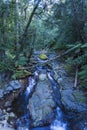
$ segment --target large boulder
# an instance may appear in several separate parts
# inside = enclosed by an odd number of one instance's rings
[[[87,130],[87,99],[83,92],[83,91],[80,90],[76,88],[75,90],[74,85],[74,81],[73,77],[70,76],[63,67],[63,64],[59,61],[53,61],[55,62],[51,63],[54,71],[55,73],[55,75],[54,76],[58,83],[59,83],[61,96],[61,100],[63,105],[68,119],[71,125],[71,129],[74,130]]]
[[[85,111],[83,112],[87,111],[86,97],[85,97],[83,92],[77,89],[74,89],[74,81],[73,77],[70,76],[63,67],[63,64],[62,63],[58,61],[54,61],[55,64],[52,65],[53,69],[55,73],[55,76],[54,76],[58,83],[59,83],[61,96],[61,100],[63,104],[65,109],[68,111],[82,112]]]
[[[10,81],[3,86],[3,88],[0,88],[0,108],[2,108],[7,107],[5,108],[9,107],[9,104],[11,106],[12,101],[16,98],[17,98],[20,92],[21,92],[27,87],[28,83],[28,78],[25,79],[15,80]]]
[[[40,78],[37,84],[35,91],[32,96],[29,100],[29,104],[28,106],[30,113],[32,121],[31,125],[35,127],[38,126],[42,126],[48,124],[52,122],[54,118],[54,113],[56,106],[55,102],[54,102],[52,94],[53,92],[50,88],[50,81],[49,83],[48,78],[47,80],[44,74],[43,76],[44,78],[45,77],[43,81],[42,78],[43,77],[41,77]],[[42,76],[41,74],[40,77],[41,75]]]
[[[65,107],[68,111],[71,110],[75,111],[76,112],[82,112],[87,110],[87,105],[85,103],[86,98],[84,96],[82,92],[77,90],[71,91],[73,90],[65,90],[61,91],[62,102]]]

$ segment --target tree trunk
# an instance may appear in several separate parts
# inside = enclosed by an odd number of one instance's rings
[[[83,43],[84,45],[84,37],[82,33],[82,29],[80,27],[78,17],[79,17],[77,13],[77,9],[75,4],[75,0],[71,0],[72,10],[74,21],[77,33],[78,33],[79,37],[79,38],[82,44]],[[82,4],[83,6],[83,2],[82,0]],[[80,7],[83,8],[83,7],[84,6]]]
[[[21,46],[20,49],[21,52],[23,49],[24,44],[26,37],[27,36],[29,27],[35,12],[38,7],[39,4],[41,0],[38,0],[38,1],[34,8],[33,9],[33,10],[29,18],[28,22],[26,26],[23,34],[19,42]]]
[[[23,34],[20,40],[19,39],[20,49],[17,50],[15,59],[16,61],[19,57],[19,53],[22,52],[23,52],[24,45],[28,32],[29,27],[32,21],[33,15],[34,17],[35,12],[38,7],[39,4],[41,0],[38,0],[37,4],[35,6],[32,11],[26,26]]]

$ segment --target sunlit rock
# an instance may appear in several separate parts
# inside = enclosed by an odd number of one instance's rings
[[[54,111],[56,107],[56,105],[54,101],[52,96],[52,92],[50,88],[50,82],[46,79],[47,80],[42,80],[38,82],[36,87],[35,91],[32,96],[29,100],[29,102],[28,109],[29,109],[32,121],[31,125],[35,127],[37,126],[41,126],[51,123],[53,121],[55,113],[54,115]]]
[[[47,60],[49,58],[45,55],[47,54],[40,54],[39,57],[41,60]]]
[[[40,74],[39,77],[39,79],[43,81],[44,79],[45,81],[47,77],[46,74]]]

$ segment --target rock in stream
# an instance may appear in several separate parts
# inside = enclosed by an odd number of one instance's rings
[[[52,95],[53,91],[50,88],[50,83],[46,76],[46,74],[41,74],[39,77],[39,82],[38,80],[37,85],[34,92],[32,96],[29,100],[29,104],[28,107],[31,115],[32,123],[31,122],[32,126],[36,127],[37,126],[43,126],[51,123],[54,118],[55,114],[54,114],[55,112],[56,104],[53,99]]]

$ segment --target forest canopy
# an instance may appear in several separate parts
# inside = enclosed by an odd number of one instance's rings
[[[26,66],[29,62],[29,60],[34,50],[41,49],[50,50],[54,51],[58,54],[59,53],[63,53],[67,51],[68,52],[65,56],[64,54],[64,59],[67,64],[68,68],[72,68],[77,72],[78,70],[78,76],[80,80],[79,84],[83,87],[87,87],[87,34],[87,1],[85,0],[0,0],[0,72],[9,72],[13,73],[16,71],[17,67],[22,66],[20,67]]]

